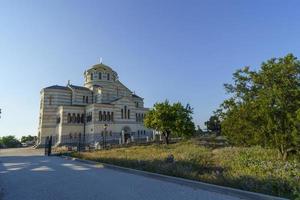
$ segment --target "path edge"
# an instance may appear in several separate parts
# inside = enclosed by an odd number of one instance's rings
[[[151,172],[134,169],[105,163],[88,160],[76,158],[71,156],[59,155],[61,158],[69,160],[76,161],[87,164],[92,165],[97,165],[101,164],[105,168],[119,171],[133,174],[156,179],[173,183],[190,187],[198,189],[206,190],[212,192],[219,193],[236,197],[243,199],[270,200],[287,200],[286,198],[278,197],[254,192],[246,191],[229,187],[221,186],[188,179],[160,174]]]

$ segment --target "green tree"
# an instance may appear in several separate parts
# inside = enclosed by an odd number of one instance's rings
[[[219,116],[215,113],[214,112],[214,116],[213,114],[209,119],[209,120],[204,123],[207,128],[207,130],[208,130],[217,134],[218,135],[220,135],[221,131],[221,121]]]
[[[9,148],[20,147],[21,145],[20,141],[19,140],[15,138],[15,136],[10,135],[8,136],[4,136],[0,138],[0,146],[4,147],[5,148]]]
[[[167,100],[161,103],[156,103],[153,108],[147,114],[144,120],[144,123],[146,127],[159,131],[164,136],[166,144],[168,144],[170,135],[173,134],[174,136],[185,137],[189,137],[194,134],[195,130],[194,122],[193,124],[192,119],[192,113],[193,113],[192,109],[188,104],[185,108],[181,103],[170,104]]]
[[[259,145],[277,148],[279,153],[283,159],[287,158],[289,152],[300,150],[300,134],[297,116],[297,111],[300,107],[300,62],[291,53],[283,58],[271,59],[261,64],[261,69],[257,71],[251,71],[249,67],[244,68],[236,71],[233,75],[234,84],[225,84],[225,88],[228,93],[233,95],[229,99],[225,100],[221,106],[223,111],[222,132],[227,135],[231,142],[235,144],[246,145]]]
[[[21,142],[24,143],[30,141],[35,141],[36,140],[36,136],[33,136],[30,135],[26,136],[22,136],[21,138]]]

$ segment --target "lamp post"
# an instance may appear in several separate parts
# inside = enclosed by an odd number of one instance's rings
[[[104,134],[102,138],[103,138],[103,147],[106,148],[106,137],[108,124],[104,124]]]

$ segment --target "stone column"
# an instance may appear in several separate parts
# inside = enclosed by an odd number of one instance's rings
[[[125,142],[125,134],[123,129],[122,131],[122,134],[121,135],[122,139],[121,140],[123,145]]]

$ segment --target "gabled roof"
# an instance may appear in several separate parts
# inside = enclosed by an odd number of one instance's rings
[[[54,89],[65,90],[69,90],[71,89],[65,86],[54,85],[50,86],[43,89]]]
[[[70,85],[67,86],[72,89],[81,90],[89,91],[91,90],[87,88],[82,86],[78,86],[70,84]]]

